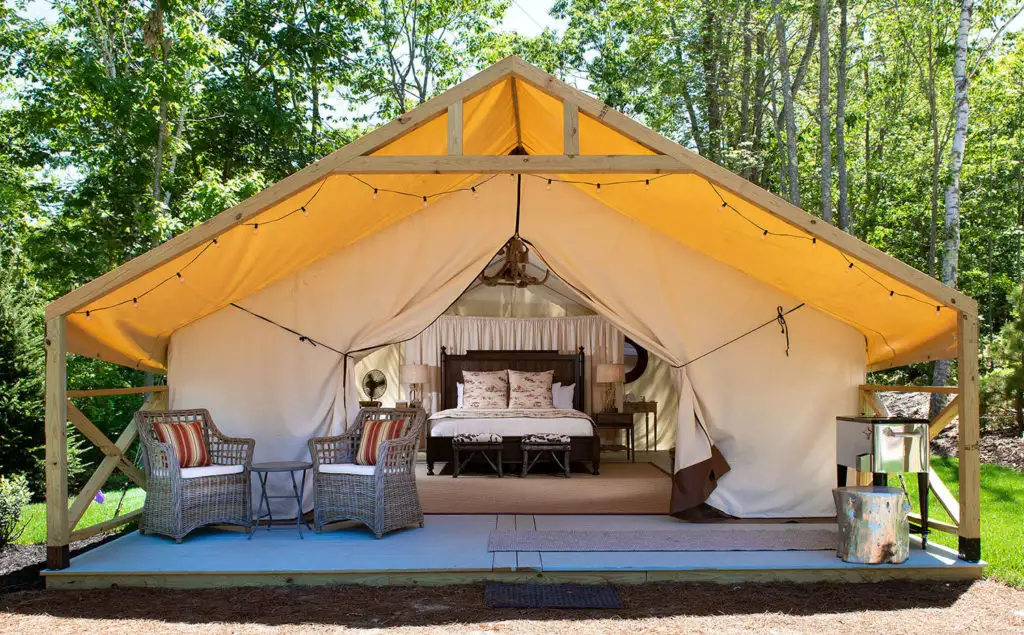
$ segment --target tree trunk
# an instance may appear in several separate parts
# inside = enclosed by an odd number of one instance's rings
[[[772,0],[776,27],[776,32],[783,99],[783,119],[786,129],[786,160],[788,179],[789,201],[795,205],[800,206],[799,176],[798,172],[795,119],[786,36],[786,29],[785,22],[779,7],[779,0]]]
[[[960,239],[960,207],[961,203],[959,185],[967,135],[969,110],[968,91],[969,80],[966,67],[967,53],[969,41],[969,31],[973,9],[973,0],[962,0],[959,26],[957,35],[953,66],[955,119],[950,158],[950,174],[945,193],[945,204],[944,227],[945,232],[942,268],[942,282],[956,288]],[[935,363],[933,385],[944,385],[949,378],[951,360],[941,360]],[[931,406],[934,411],[938,403],[933,398]]]
[[[848,29],[847,19],[848,7],[848,0],[839,0],[840,10],[840,45],[839,58],[837,62],[837,98],[836,121],[836,159],[838,174],[839,197],[838,204],[839,227],[844,231],[850,232],[851,218],[848,197],[848,182],[845,147],[845,119],[847,68]]]
[[[937,247],[938,202],[940,185],[939,180],[939,174],[941,159],[937,105],[935,69],[932,28],[929,24],[927,61],[928,67],[928,101],[930,122],[932,137],[931,187],[930,198],[930,204],[931,214],[929,228],[929,252],[928,257],[929,275],[936,277]]]
[[[750,140],[750,92],[751,68],[753,49],[753,39],[751,29],[751,2],[745,2],[742,25],[743,35],[743,45],[741,69],[741,92],[740,125],[738,140],[740,145]]]
[[[819,64],[819,116],[821,159],[821,173],[820,177],[822,218],[829,223],[833,223],[831,157],[831,141],[829,73],[829,33],[828,14],[829,4],[828,0],[818,0],[819,42],[820,59]]]
[[[708,122],[708,133],[707,138],[708,154],[707,158],[717,162],[720,158],[722,127],[722,115],[719,94],[720,85],[718,57],[719,19],[715,12],[715,0],[705,0],[703,4],[704,20],[701,30],[701,59],[704,76],[704,99]]]
[[[765,33],[763,29],[758,32],[756,43],[756,59],[755,92],[754,101],[752,109],[752,152],[756,162],[751,171],[748,178],[754,182],[763,185],[761,177],[764,162],[761,156],[764,112],[765,88],[766,77],[765,62]]]
[[[870,53],[865,53],[864,58],[863,75],[865,95],[864,99],[866,104],[864,136],[864,175],[863,216],[870,216],[872,198],[872,165],[871,142],[871,112],[870,101],[871,97],[869,68],[870,64]],[[866,37],[862,37],[862,41],[866,41]]]

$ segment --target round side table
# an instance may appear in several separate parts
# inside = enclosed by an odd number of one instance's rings
[[[270,507],[270,499],[288,499],[296,501],[296,526],[300,539],[304,538],[302,530],[302,502],[306,472],[313,467],[310,461],[277,461],[277,462],[252,463],[251,471],[257,475],[261,488],[261,492],[257,518],[249,535],[248,539],[252,538],[258,526],[259,521],[268,518],[267,530],[269,531],[274,521]],[[270,473],[289,472],[293,491],[293,495],[267,495],[267,481]],[[302,473],[297,484],[296,480],[296,472]],[[263,512],[265,505],[267,513]]]

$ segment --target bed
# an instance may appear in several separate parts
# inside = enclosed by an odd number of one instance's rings
[[[522,431],[567,433],[570,437],[570,460],[591,463],[593,475],[599,474],[600,460],[600,441],[592,420],[583,413],[585,400],[584,353],[582,346],[576,354],[562,354],[556,351],[469,351],[463,355],[450,355],[442,346],[440,357],[440,417],[429,420],[426,444],[428,474],[433,476],[435,463],[452,461],[452,436],[462,432],[496,432],[503,437],[504,455],[509,463],[521,462],[520,442]],[[568,385],[575,384],[572,411],[547,410],[530,413],[519,411],[465,411],[446,413],[457,409],[458,395],[457,384],[462,382],[462,371],[493,371],[505,369],[527,371],[553,371],[553,381]]]

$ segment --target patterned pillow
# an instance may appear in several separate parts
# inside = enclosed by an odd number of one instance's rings
[[[399,438],[402,434],[405,424],[405,419],[393,419],[391,420],[371,420],[364,423],[358,452],[354,463],[360,465],[376,465],[378,452],[381,442]]]
[[[153,422],[153,431],[159,441],[169,445],[177,458],[180,468],[197,467],[203,467],[211,465],[211,460],[203,434],[202,422],[195,420],[185,424]]]
[[[552,394],[552,385],[553,371],[533,372],[516,371],[508,370],[510,387],[509,400],[509,409],[549,409],[553,407]]]
[[[521,443],[534,444],[561,444],[570,443],[571,439],[568,435],[557,433],[535,433],[526,435],[521,438]]]
[[[494,433],[460,433],[451,438],[454,444],[471,443],[500,443],[504,440],[501,435]]]
[[[463,371],[464,388],[463,393],[463,408],[470,409],[504,409],[508,407],[509,388],[508,371]]]

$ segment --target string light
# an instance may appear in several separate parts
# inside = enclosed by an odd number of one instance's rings
[[[769,235],[779,237],[804,240],[809,240],[813,248],[818,246],[817,237],[804,234],[773,232],[748,217],[727,201],[716,186],[709,182],[710,186],[721,201],[721,209],[729,209],[751,224],[761,232],[760,238],[764,241]],[[617,181],[606,183],[544,177],[528,174],[526,176],[545,180],[545,190],[550,190],[554,182],[594,186],[599,192],[604,185],[644,184],[645,191],[649,191],[651,181],[673,175],[659,175],[651,178]],[[429,194],[416,194],[399,190],[387,189],[383,190],[398,195],[421,198],[424,208],[429,207],[429,198],[467,190],[471,191],[473,198],[479,198],[478,188],[499,175],[495,174],[469,187],[462,187]],[[856,269],[888,292],[890,301],[897,295],[901,297],[931,306],[930,302],[912,295],[897,292],[846,257],[844,253],[837,249],[847,263],[846,272],[851,272]],[[176,278],[180,283],[184,282],[183,270],[192,264],[210,247],[220,247],[218,238],[213,238],[182,270],[166,278],[141,294],[148,294],[169,280]],[[308,218],[309,214],[308,205],[315,199],[326,182],[324,178],[306,204],[290,211],[277,218],[265,220],[263,224],[268,224],[284,220],[293,214],[301,213]],[[95,311],[112,309],[127,304],[127,300],[110,305],[73,313],[85,315],[87,321]],[[355,175],[347,175],[372,190],[372,198],[376,201],[382,188],[376,187]],[[252,226],[254,234],[258,234],[260,223],[246,223]],[[131,299],[131,303],[136,309],[139,305],[138,296]],[[943,305],[935,305],[937,314],[941,312]],[[513,178],[517,175],[513,171],[509,176]]]

